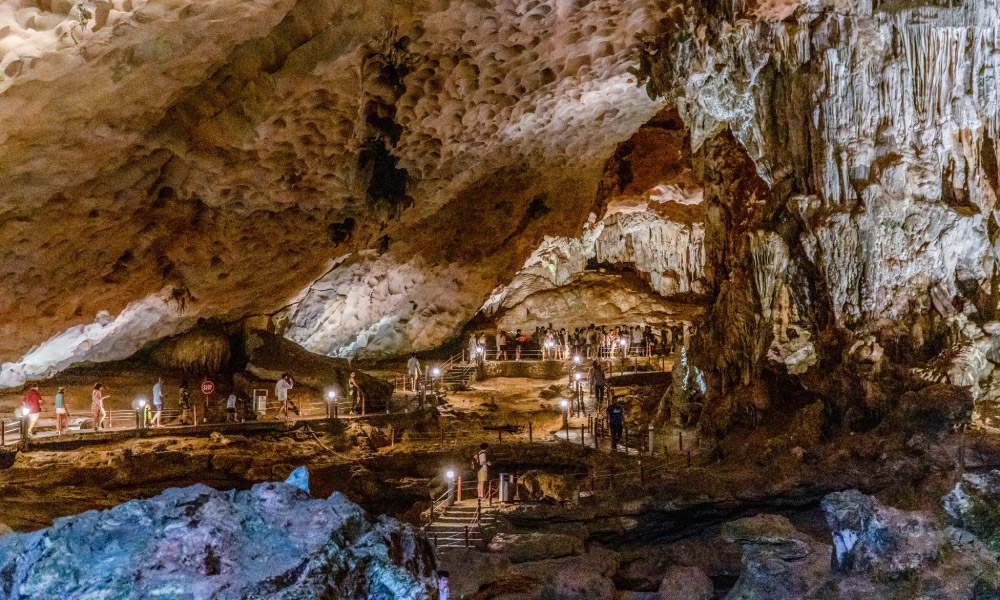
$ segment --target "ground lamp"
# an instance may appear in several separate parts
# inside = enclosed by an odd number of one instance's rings
[[[336,391],[332,389],[328,391],[327,396],[328,402],[327,407],[328,417],[332,416],[336,419],[337,413],[337,406],[335,401],[336,397]]]
[[[580,372],[576,372],[574,377],[576,384],[576,393],[579,410],[581,412],[583,412],[583,407],[581,387],[581,383],[582,375]]]
[[[137,401],[138,408],[136,412],[136,429],[142,429],[145,427],[144,408],[145,410],[146,400],[143,398],[139,398]]]
[[[567,440],[568,438],[568,402],[564,398],[561,402],[562,412],[563,428],[567,430]]]
[[[455,488],[455,473],[453,469],[448,469],[445,474],[446,479],[448,483],[448,491],[449,503],[453,503],[455,500],[456,491]]]

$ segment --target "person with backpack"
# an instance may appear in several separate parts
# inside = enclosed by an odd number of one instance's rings
[[[607,415],[609,428],[611,439],[611,447],[612,451],[617,451],[617,446],[622,437],[624,421],[624,409],[622,405],[618,403],[617,399],[612,397],[607,409]]]
[[[488,460],[486,452],[489,444],[482,443],[478,452],[474,457],[475,464],[478,465],[477,479],[478,483],[477,487],[478,497],[481,499],[486,497],[486,487],[488,480],[488,468],[491,464]]]

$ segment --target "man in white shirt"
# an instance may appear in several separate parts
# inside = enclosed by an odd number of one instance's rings
[[[298,414],[298,410],[289,404],[288,397],[288,390],[293,388],[292,378],[287,373],[283,373],[281,377],[276,384],[275,389],[275,394],[278,400],[280,407],[275,419],[279,419],[281,414],[284,413],[285,418],[288,419],[288,409],[290,408]]]
[[[408,375],[412,385],[412,391],[417,392],[417,382],[421,373],[420,364],[415,355],[411,355],[407,363],[407,367]]]

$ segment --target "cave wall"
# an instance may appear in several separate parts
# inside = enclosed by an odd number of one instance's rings
[[[783,3],[774,5],[738,2],[686,5],[672,11],[673,33],[648,39],[639,70],[650,95],[676,101],[707,179],[706,259],[722,269],[706,324],[696,339],[695,359],[709,371],[716,402],[727,403],[736,394],[757,402],[775,390],[761,390],[765,372],[788,376],[824,394],[834,392],[817,375],[886,353],[904,367],[955,342],[990,336],[981,326],[994,317],[996,302],[994,279],[997,181],[998,75],[1000,71],[1000,7],[992,0],[961,3]],[[957,335],[941,335],[969,323],[973,329]],[[862,381],[862,396],[880,393]]]

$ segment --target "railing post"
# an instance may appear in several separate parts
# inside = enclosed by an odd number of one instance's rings
[[[465,538],[465,548],[468,548],[470,544],[469,541],[469,527],[467,524],[464,528]]]
[[[395,437],[394,426],[390,425],[390,447],[394,447]]]
[[[457,476],[457,502],[461,502],[462,500],[462,481],[461,476]]]
[[[640,483],[641,487],[645,487],[645,472],[643,464],[641,457],[638,462],[639,468],[640,479]]]
[[[105,412],[107,412],[108,426],[109,430],[114,428],[113,421],[113,413],[112,409]],[[95,423],[95,428],[98,424],[100,423]]]
[[[652,457],[654,453],[654,428],[651,422],[648,427],[648,454]]]
[[[679,430],[678,435],[678,439],[679,451],[683,452],[683,432]]]
[[[585,445],[584,435],[585,431],[585,425],[581,423],[580,427],[581,437],[580,443],[582,447],[583,446]]]
[[[197,403],[193,403],[195,404],[192,404],[193,418],[193,425],[197,425],[199,421],[198,422],[198,418]]]
[[[502,445],[502,429],[498,429],[497,431],[498,435],[498,445]]]
[[[366,416],[366,398],[364,394],[361,395],[362,412],[362,416]]]
[[[6,420],[0,420],[0,446],[6,445],[5,436],[6,424]]]
[[[689,449],[687,452],[687,468],[690,469],[691,465],[691,452]]]
[[[533,443],[533,425],[531,421],[530,420],[528,425],[529,433],[529,444]]]

